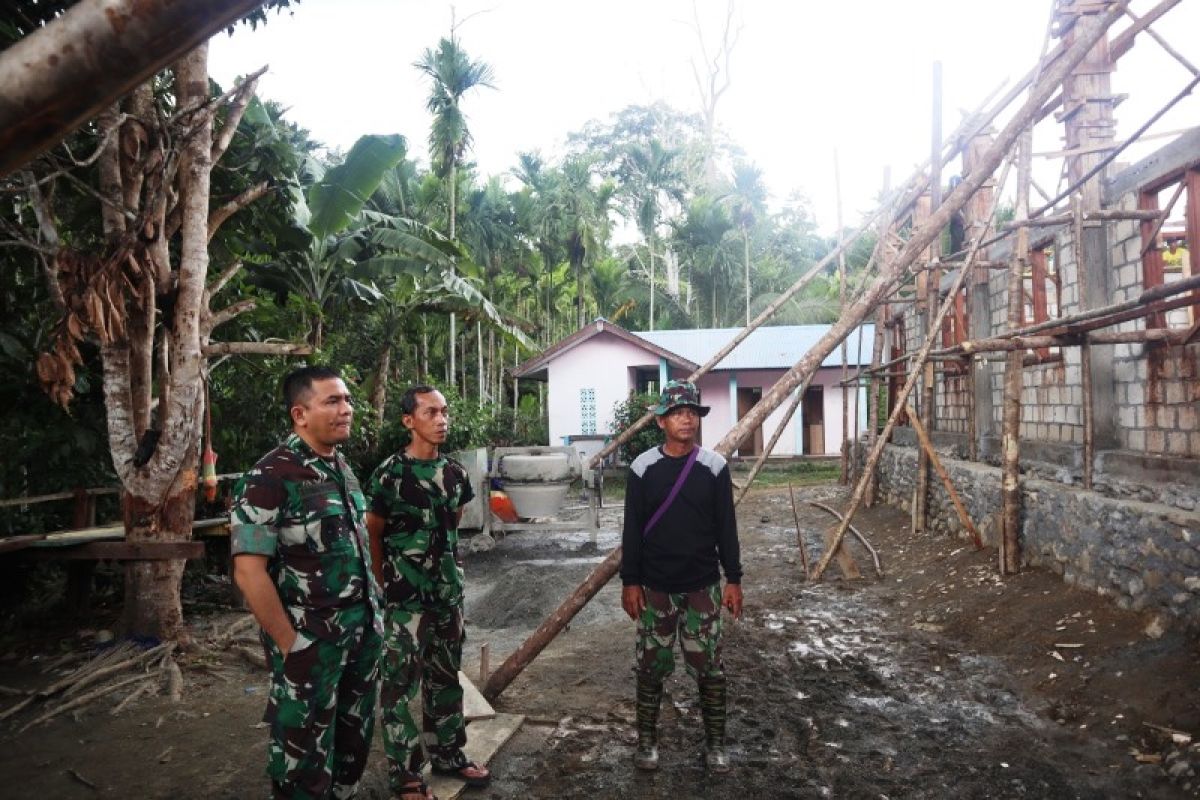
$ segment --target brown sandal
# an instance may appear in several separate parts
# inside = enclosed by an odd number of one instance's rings
[[[409,773],[404,784],[396,793],[393,800],[437,800],[436,796],[434,795],[421,775],[416,773]]]

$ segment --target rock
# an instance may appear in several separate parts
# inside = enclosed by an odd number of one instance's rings
[[[1185,588],[1190,591],[1200,593],[1200,576],[1190,576],[1185,578],[1183,582]]]
[[[1169,621],[1161,615],[1156,615],[1146,626],[1143,630],[1144,635],[1151,639],[1157,640],[1163,636],[1169,626]]]
[[[770,517],[767,515],[762,515],[760,518],[760,522],[765,524],[770,522]]]
[[[1186,775],[1190,775],[1192,771],[1190,765],[1187,760],[1181,759],[1172,765],[1167,771],[1169,776],[1176,778],[1182,777]]]
[[[496,544],[496,540],[490,535],[483,533],[479,533],[472,537],[469,545],[472,552],[486,552],[495,548]]]
[[[105,629],[101,629],[96,632],[95,637],[95,643],[99,645],[106,644],[111,642],[115,639],[113,632]]]

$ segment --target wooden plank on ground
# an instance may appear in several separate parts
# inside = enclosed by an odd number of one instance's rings
[[[463,705],[464,718],[469,722],[477,720],[492,719],[497,715],[494,709],[477,688],[463,672],[459,671],[459,680],[464,692]]]
[[[489,763],[502,746],[519,730],[524,720],[524,715],[498,713],[493,719],[483,720],[471,723],[467,729],[467,741],[464,750],[469,759],[481,765]],[[434,774],[429,781],[430,787],[439,800],[454,800],[460,797],[467,787],[463,780]]]

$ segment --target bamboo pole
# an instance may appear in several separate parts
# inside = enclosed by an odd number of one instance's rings
[[[810,578],[810,568],[805,544],[801,530],[793,485],[789,481],[789,493],[794,520],[796,527],[797,543],[804,572],[806,581]]]
[[[971,535],[977,549],[982,549],[983,543],[979,534],[958,494],[948,473],[941,462],[923,425],[909,405],[908,415],[921,446],[926,451],[931,464],[941,480],[954,506],[961,523]]]
[[[871,544],[864,534],[854,526],[851,523],[848,527],[850,532],[855,536],[868,552],[871,555],[877,577],[883,577],[883,571],[877,550]],[[809,505],[824,510],[832,515],[840,521],[844,519],[843,515],[835,509],[825,504],[810,500]]]
[[[1083,439],[1083,468],[1082,485],[1085,490],[1091,490],[1093,486],[1094,454],[1094,403],[1093,394],[1091,352],[1090,345],[1085,337],[1080,353]],[[1080,309],[1085,311],[1087,304],[1088,275],[1084,255],[1083,222],[1083,198],[1077,193],[1072,196],[1073,235],[1076,272],[1076,283]]]

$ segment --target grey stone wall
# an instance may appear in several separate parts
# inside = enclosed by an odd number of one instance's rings
[[[1200,514],[1194,511],[1199,493],[1194,485],[1138,486],[1111,476],[1101,479],[1110,496],[1058,481],[1072,479],[1071,470],[1045,465],[1045,474],[1057,480],[1023,477],[1022,561],[1057,571],[1069,583],[1113,599],[1122,608],[1153,610],[1185,621],[1190,626],[1200,626]],[[988,545],[996,547],[1000,531],[1000,469],[989,465],[942,458],[944,464],[971,517]],[[917,449],[889,444],[879,465],[879,497],[889,504],[910,511],[916,473]],[[929,535],[966,536],[944,486],[935,478],[932,482]]]

